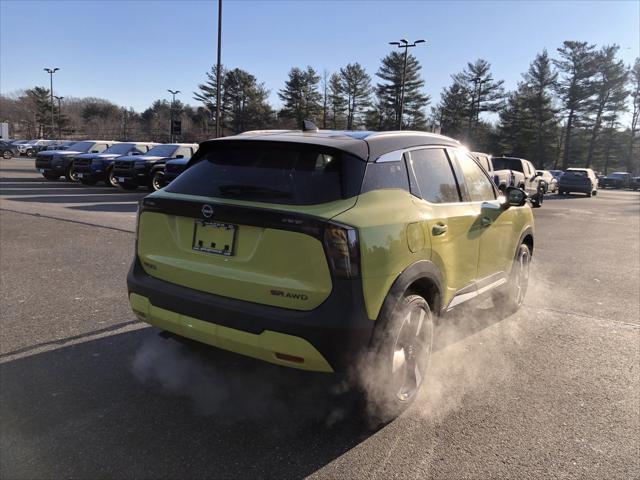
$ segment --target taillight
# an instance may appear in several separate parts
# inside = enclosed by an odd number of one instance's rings
[[[334,276],[344,278],[357,278],[360,274],[360,265],[359,244],[357,232],[355,229],[331,225],[325,228],[324,233],[324,244],[330,268]]]

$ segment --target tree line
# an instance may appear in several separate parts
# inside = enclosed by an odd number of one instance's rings
[[[323,129],[364,129],[380,131],[399,129],[402,109],[402,129],[434,131],[459,139],[473,150],[528,158],[539,168],[591,167],[603,172],[618,168],[639,174],[640,58],[630,67],[618,57],[619,47],[615,45],[598,47],[587,42],[565,41],[553,57],[545,50],[536,56],[513,91],[505,91],[503,80],[494,78],[490,63],[484,59],[469,62],[461,71],[452,75],[450,85],[443,89],[439,102],[429,108],[432,100],[424,92],[425,81],[419,61],[410,53],[404,67],[404,54],[394,51],[385,56],[373,78],[360,63],[350,63],[334,72],[318,71],[311,66],[291,68],[283,86],[277,92],[282,107],[276,109],[268,101],[270,91],[252,74],[240,68],[221,69],[221,125],[224,136],[249,130],[272,128],[299,128],[303,119],[312,119]],[[36,87],[0,99],[0,116],[11,123],[12,132],[23,137],[53,137],[133,139],[168,142],[170,117],[182,119],[181,141],[190,142],[211,138],[215,133],[216,75],[213,67],[192,95],[198,106],[158,99],[146,110],[138,112],[99,98],[67,98],[59,105],[53,102],[54,131],[51,131],[51,106],[48,88]],[[405,86],[403,108],[401,104],[403,77]]]

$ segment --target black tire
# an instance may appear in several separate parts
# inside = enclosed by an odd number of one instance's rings
[[[401,414],[415,399],[426,376],[433,343],[433,316],[428,303],[424,298],[418,295],[408,293],[396,303],[395,307],[386,318],[378,319],[381,323],[376,329],[374,336],[371,363],[367,362],[368,372],[361,381],[366,399],[368,414],[378,422],[387,422]],[[374,372],[368,370],[373,365]]]
[[[82,178],[79,180],[81,184],[88,186],[92,186],[97,184],[97,180],[84,179]]]
[[[9,150],[6,150],[2,152],[2,157],[5,159],[10,159],[13,157],[13,153]]]
[[[151,179],[148,186],[149,190],[154,191],[159,190],[165,186],[164,178],[165,174],[163,169],[158,169],[151,172]]]
[[[29,150],[26,150],[25,155],[30,158],[33,157],[35,152],[31,149],[27,149]]]
[[[42,174],[45,179],[52,181],[56,181],[59,179],[59,175],[50,173],[44,173]]]
[[[532,208],[539,208],[542,206],[544,199],[544,194],[540,191],[539,191],[535,198],[531,201]]]
[[[106,186],[116,187],[120,186],[116,178],[113,174],[113,168],[110,168],[107,172],[107,178],[105,181]]]
[[[493,296],[494,303],[496,307],[503,310],[507,315],[515,312],[523,305],[528,287],[529,279],[529,272],[531,257],[531,252],[528,244],[522,243],[518,248],[508,281],[506,285],[498,290]]]
[[[592,193],[593,196],[597,196],[598,192],[597,190],[594,190]]]
[[[71,163],[67,169],[65,173],[65,177],[67,181],[72,182],[77,182],[80,180],[79,179],[76,172],[75,174],[73,163]]]

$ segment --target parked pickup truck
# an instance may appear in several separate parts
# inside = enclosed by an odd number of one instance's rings
[[[511,187],[523,185],[525,180],[524,173],[515,170],[507,169],[500,169],[494,168],[493,161],[493,157],[489,154],[477,152],[473,152],[473,154],[492,177],[495,184],[500,191],[505,191],[507,187]]]
[[[126,156],[143,155],[158,144],[135,142],[126,142],[113,145],[101,153],[89,153],[76,156],[73,163],[73,170],[81,183],[85,185],[94,185],[99,181],[103,181],[108,185],[116,187],[118,185],[110,175],[113,166],[113,162],[119,157]]]
[[[198,144],[163,144],[155,147],[150,150],[145,155],[129,156],[121,157],[114,161],[114,165],[110,175],[119,186],[126,190],[134,190],[139,186],[146,186],[152,191],[161,189],[164,185],[164,170],[165,164],[168,160],[180,158],[190,158],[198,149]]]
[[[513,157],[491,157],[492,165],[495,171],[509,170],[512,172],[515,184],[511,185],[525,190],[531,202],[532,207],[536,208],[542,205],[544,197],[544,192],[547,187],[541,177],[542,174],[537,172],[533,164],[529,161],[525,159]]]
[[[36,169],[48,180],[56,180],[61,176],[65,176],[68,181],[76,181],[77,177],[73,169],[73,161],[76,156],[86,153],[100,153],[118,142],[106,141],[91,141],[80,141],[72,144],[65,150],[42,151],[37,154],[35,162]]]

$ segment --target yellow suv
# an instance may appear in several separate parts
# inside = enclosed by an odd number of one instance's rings
[[[500,197],[489,175],[461,144],[447,137],[419,132],[319,131],[312,126],[303,131],[259,131],[203,142],[184,173],[166,187],[142,199],[139,210],[135,259],[127,279],[131,308],[141,320],[174,334],[280,365],[321,372],[349,371],[362,357],[379,361],[385,398],[400,410],[413,399],[425,376],[432,343],[434,316],[439,316],[476,297],[490,293],[513,310],[523,304],[533,246],[533,216],[524,191],[511,187]]]

